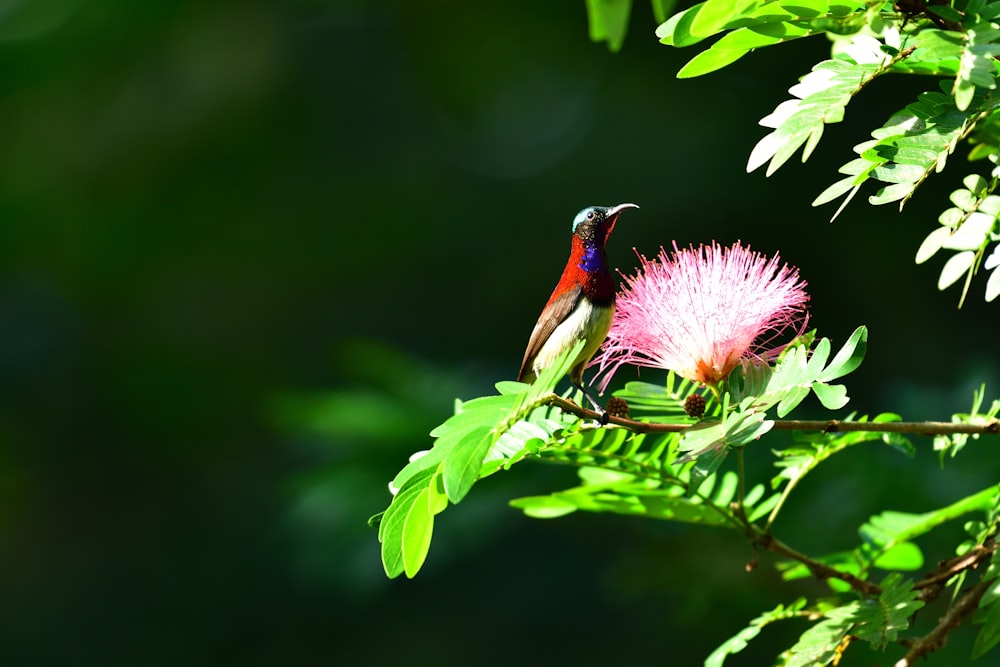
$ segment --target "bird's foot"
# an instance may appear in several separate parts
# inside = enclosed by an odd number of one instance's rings
[[[609,424],[610,415],[586,389],[580,384],[574,385],[579,389],[584,396],[591,405],[594,412],[596,412],[598,416],[597,421],[603,426]]]

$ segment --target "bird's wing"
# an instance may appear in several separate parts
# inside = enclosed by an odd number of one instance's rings
[[[562,323],[574,310],[582,294],[582,289],[579,287],[567,290],[558,296],[554,296],[549,300],[533,330],[528,343],[517,378],[518,381],[525,381],[527,377],[533,379],[534,374],[532,366],[535,359],[545,343],[558,325]]]

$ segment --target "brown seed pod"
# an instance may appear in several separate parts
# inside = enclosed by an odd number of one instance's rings
[[[691,394],[684,400],[684,410],[687,415],[694,418],[699,418],[704,415],[706,407],[706,400],[701,394]]]
[[[606,410],[608,414],[615,417],[626,418],[630,417],[628,402],[621,398],[616,397],[612,397],[607,400]]]

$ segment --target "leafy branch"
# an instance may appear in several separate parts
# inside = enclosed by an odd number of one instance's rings
[[[731,65],[753,51],[823,34],[831,43],[831,57],[813,66],[788,92],[792,95],[759,122],[771,131],[757,142],[747,160],[748,173],[766,164],[766,176],[772,175],[801,149],[803,162],[813,154],[828,124],[841,122],[859,92],[888,74],[928,77],[929,89],[894,114],[866,140],[853,147],[857,156],[838,169],[844,176],[815,197],[814,207],[841,199],[833,218],[839,216],[865,183],[875,180],[880,187],[868,200],[873,206],[899,201],[900,209],[931,176],[944,170],[950,156],[968,144],[970,161],[988,157],[996,164],[1000,153],[1000,99],[996,94],[1000,72],[1000,3],[977,0],[897,2],[872,0],[798,0],[792,4],[768,0],[705,0],[667,17],[675,2],[653,2],[658,24],[656,35],[662,44],[679,49],[708,44],[677,72],[679,79],[702,76]],[[1000,232],[996,204],[983,198],[993,192],[998,181],[994,172],[985,188],[979,184],[985,174],[971,174],[965,183],[980,202],[971,205],[964,194],[956,204],[961,214],[947,211],[918,253],[918,264],[942,248],[957,251],[942,268],[937,288],[943,291],[965,276],[959,305],[963,303],[973,277],[981,270],[991,271],[984,294],[988,302],[1000,296]],[[613,51],[621,47],[627,29],[631,0],[588,0],[592,39],[608,42]]]
[[[1000,420],[992,417],[976,422],[953,422],[931,421],[912,422],[894,421],[855,421],[834,419],[824,420],[773,419],[771,430],[816,431],[827,433],[895,433],[927,436],[957,434],[988,435],[1000,434]],[[622,427],[636,433],[679,433],[691,428],[691,424],[640,421],[612,415],[609,419],[609,424]],[[601,415],[595,411],[581,406],[568,398],[551,393],[546,399],[547,404],[583,419],[598,420]]]
[[[747,171],[751,172],[768,162],[767,176],[773,175],[804,143],[802,161],[806,162],[822,137],[824,124],[842,122],[846,107],[852,98],[879,76],[891,70],[897,63],[911,54],[912,49],[898,50],[898,42],[892,46],[895,55],[887,54],[887,46],[868,36],[860,36],[852,43],[851,58],[832,59],[819,63],[796,85],[789,89],[794,98],[782,103],[772,113],[761,120],[760,125],[774,129],[754,146],[748,161]]]
[[[629,406],[601,427],[598,414],[553,391],[577,350],[570,350],[532,385],[498,382],[499,394],[456,403],[456,413],[433,431],[434,447],[414,457],[393,480],[394,497],[386,511],[375,517],[387,576],[415,576],[427,557],[436,516],[465,497],[476,481],[526,460],[576,467],[580,481],[576,487],[511,500],[511,505],[533,518],[552,519],[577,511],[617,514],[735,530],[745,536],[754,553],[746,569],[756,569],[760,552],[771,552],[781,559],[777,567],[786,581],[808,576],[826,581],[835,592],[854,595],[838,605],[798,601],[758,617],[708,658],[715,665],[744,647],[765,624],[803,615],[814,623],[783,656],[784,664],[825,664],[845,652],[853,642],[865,642],[877,650],[892,642],[904,642],[915,656],[934,650],[955,626],[973,615],[983,624],[981,650],[988,650],[1000,636],[1000,607],[985,585],[973,595],[962,593],[963,606],[949,620],[923,639],[904,636],[913,612],[993,557],[1000,493],[995,485],[939,509],[919,514],[887,511],[874,515],[859,528],[860,544],[851,551],[814,556],[795,549],[773,533],[777,517],[804,477],[833,456],[862,443],[881,442],[912,454],[908,435],[934,435],[936,447],[954,454],[971,439],[1000,432],[998,400],[983,413],[983,391],[977,393],[969,413],[954,416],[952,422],[902,422],[896,414],[821,420],[782,419],[812,393],[826,409],[841,409],[848,401],[845,387],[834,382],[858,367],[866,350],[867,330],[860,326],[835,355],[829,340],[808,334],[787,346],[774,364],[745,363],[702,402],[706,413],[694,418],[685,412],[703,389],[670,373],[663,385],[630,382],[613,400]],[[967,522],[972,540],[959,556],[941,564],[916,581],[901,575],[923,568],[923,554],[914,541],[947,523],[980,512],[985,520]],[[798,443],[775,451],[777,472],[771,481],[747,482],[742,452],[775,429],[794,430]],[[722,468],[729,451],[738,453],[736,470]],[[880,582],[871,577],[875,569],[890,572]],[[620,413],[633,409],[648,416],[633,418]]]
[[[918,660],[926,655],[943,647],[949,634],[954,630],[971,614],[976,611],[984,595],[995,583],[991,580],[983,580],[962,594],[949,608],[932,631],[925,636],[910,642],[905,642],[909,649],[905,657],[896,663],[896,667],[909,667],[915,664]]]

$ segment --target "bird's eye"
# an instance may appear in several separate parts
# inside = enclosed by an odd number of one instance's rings
[[[593,220],[595,217],[595,213],[594,211],[590,211],[589,213],[588,211],[587,218],[589,220]]]

